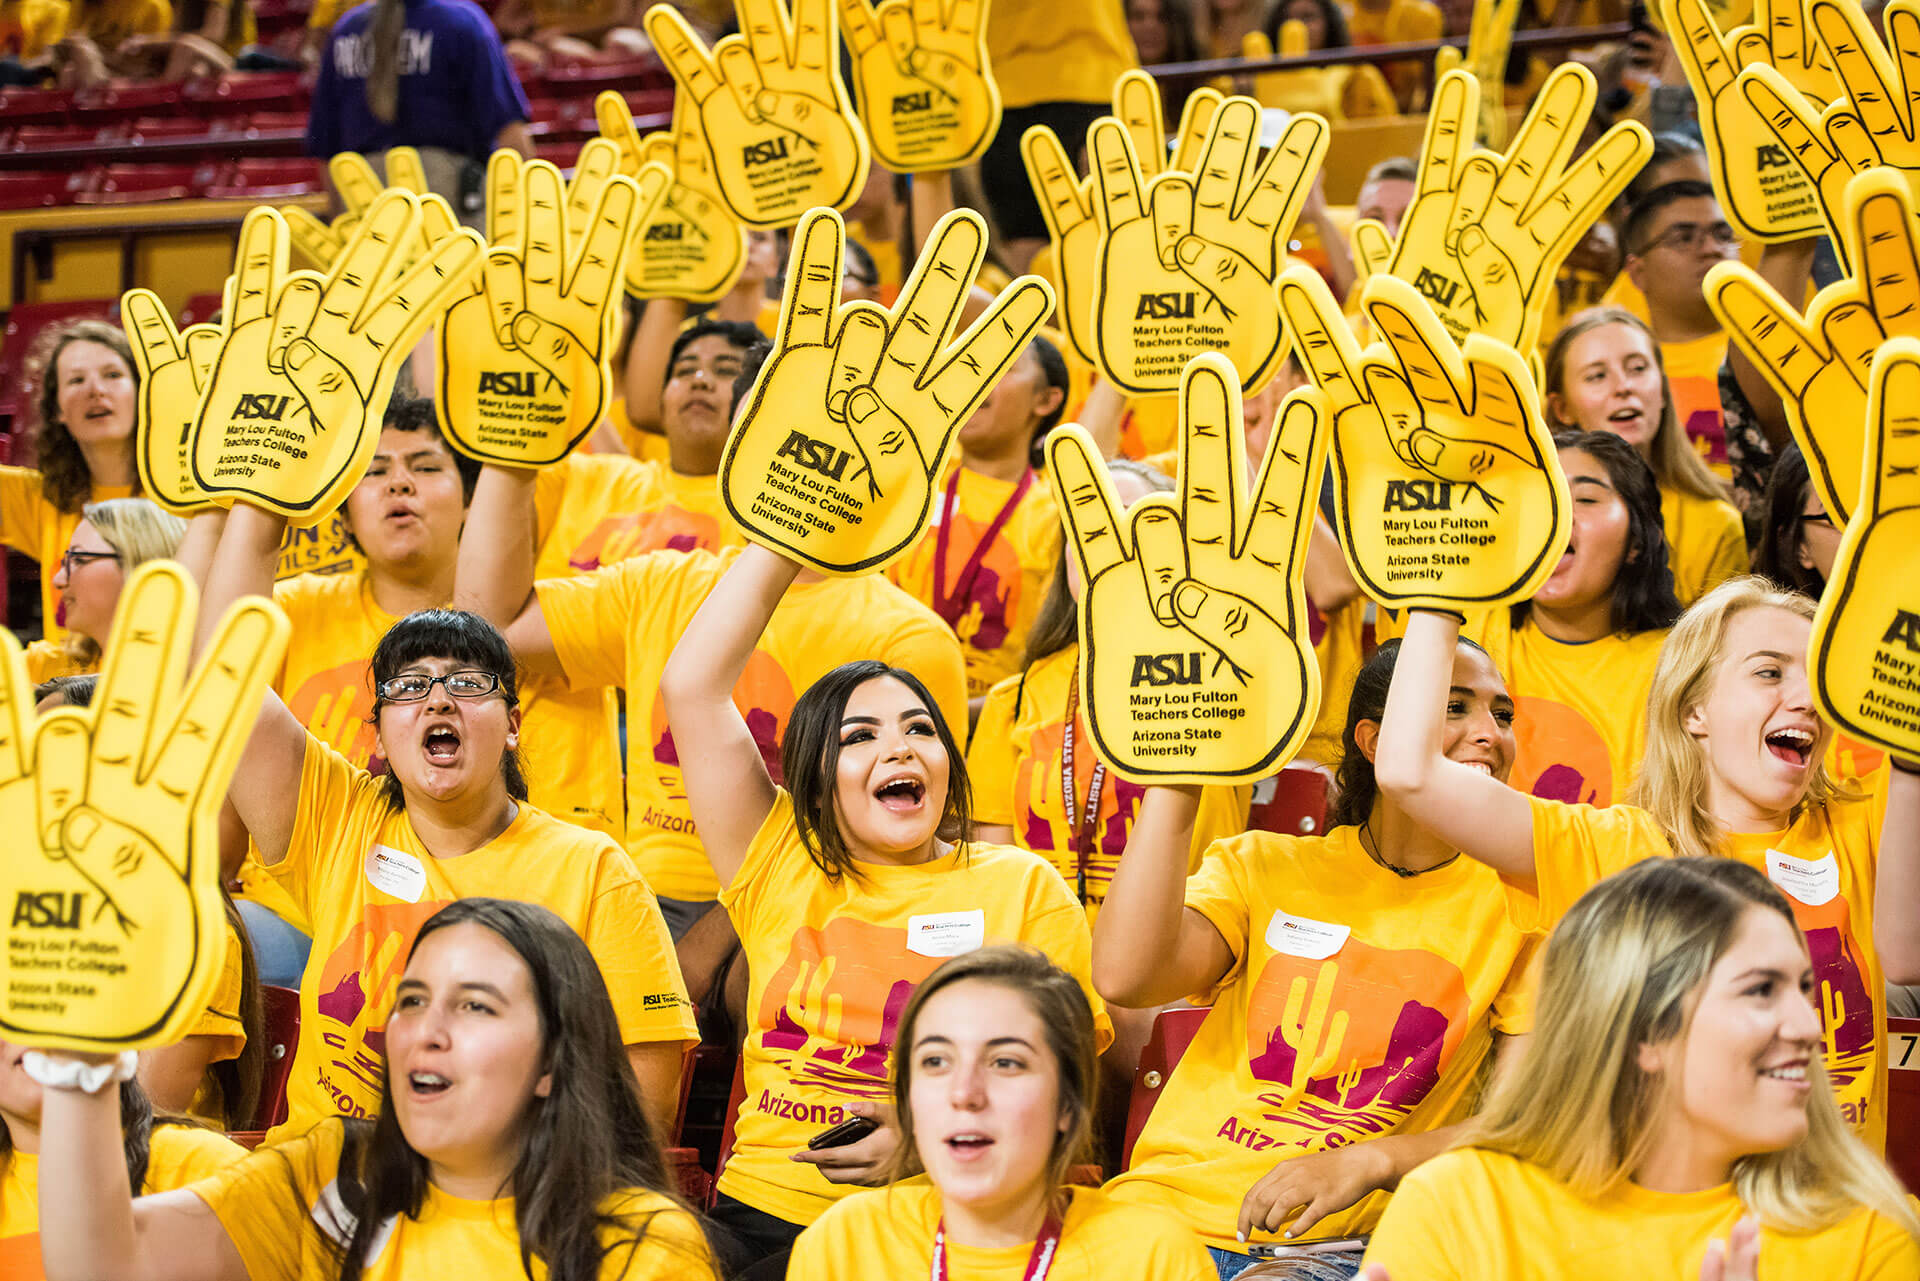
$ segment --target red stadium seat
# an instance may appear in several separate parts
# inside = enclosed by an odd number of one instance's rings
[[[246,117],[245,126],[250,133],[262,133],[298,130],[304,132],[307,126],[309,113],[305,110],[287,111],[271,110],[254,112]]]
[[[139,164],[112,164],[102,167],[96,185],[75,194],[75,204],[119,204],[156,202],[204,196],[208,188],[221,179],[225,165],[209,162],[205,163]]]
[[[80,319],[112,320],[117,313],[118,299],[101,298],[42,303],[18,303],[8,312],[4,330],[0,330],[0,422],[11,419],[17,426],[34,397],[33,389],[26,385],[26,363],[45,330]],[[8,175],[0,174],[0,189]]]
[[[196,137],[209,137],[218,132],[231,132],[198,117],[183,114],[167,116],[143,116],[116,127],[116,131],[131,145],[136,147],[147,141]]]
[[[561,142],[537,144],[535,148],[535,157],[553,164],[564,172],[572,170],[577,163],[582,144],[578,141]]]
[[[188,82],[183,97],[191,110],[204,116],[248,114],[258,110],[286,111],[305,108],[310,98],[310,88],[299,71],[238,73]]]
[[[723,1172],[730,1157],[734,1141],[737,1116],[745,1101],[746,1093],[744,1081],[744,1055],[736,1063],[732,1087],[726,1113],[726,1119],[721,1141],[719,1158],[714,1173],[714,1182],[717,1196],[717,1181]]]
[[[262,984],[261,989],[264,1028],[267,1044],[263,1076],[253,1126],[258,1129],[267,1129],[285,1120],[287,1087],[297,1047],[301,1020],[299,993],[294,989]]]
[[[70,204],[82,180],[80,175],[70,173],[32,170],[0,171],[0,210],[28,209]]]
[[[1130,1168],[1134,1145],[1167,1081],[1197,1032],[1208,1011],[1204,1009],[1179,1008],[1162,1011],[1155,1019],[1148,1043],[1142,1052],[1129,1102],[1121,1169]]]
[[[71,113],[74,120],[81,123],[107,124],[145,115],[173,114],[183,100],[182,85],[171,82],[139,82],[135,83],[110,83],[93,87],[75,94]]]
[[[40,90],[15,88],[0,90],[0,118],[12,125],[47,124],[69,124],[73,93],[63,90]]]
[[[67,124],[40,124],[7,129],[3,148],[10,151],[29,151],[47,148],[78,146],[93,143],[99,137],[100,131],[96,126]]]
[[[1887,1161],[1905,1183],[1910,1193],[1920,1196],[1920,1019],[1894,1018],[1888,1020],[1888,1049],[1890,1060],[1890,1094],[1887,1143]]]
[[[549,66],[546,76],[549,89],[557,96],[592,96],[609,87],[617,90],[640,86],[671,89],[672,80],[657,57],[618,62],[597,62]]]
[[[221,180],[209,186],[205,195],[224,199],[277,200],[325,191],[325,170],[322,161],[306,157],[266,157],[239,160]]]
[[[1330,783],[1327,773],[1309,766],[1288,766],[1277,774],[1256,784],[1248,824],[1250,830],[1261,830],[1283,835],[1315,835],[1325,830]]]

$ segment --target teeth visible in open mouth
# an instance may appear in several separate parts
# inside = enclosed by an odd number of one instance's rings
[[[950,1145],[965,1146],[975,1146],[992,1142],[987,1136],[975,1133],[951,1135],[947,1141]]]
[[[882,799],[901,798],[917,803],[924,796],[924,786],[916,780],[908,779],[899,779],[890,781],[879,788],[876,795]]]
[[[1775,731],[1767,735],[1765,740],[1769,747],[1790,753],[1803,763],[1810,754],[1814,741],[1814,735],[1807,730],[1796,728]]]
[[[1777,1068],[1764,1070],[1761,1075],[1778,1080],[1800,1083],[1804,1083],[1807,1078],[1806,1067],[1798,1066]]]
[[[443,758],[452,756],[460,747],[460,738],[452,731],[442,727],[429,732],[424,741],[425,752],[431,757]]]
[[[1485,762],[1474,761],[1472,762],[1460,762],[1470,768],[1492,777],[1494,771],[1490,765]]]
[[[435,1073],[425,1072],[416,1072],[409,1075],[409,1081],[416,1089],[429,1090],[438,1090],[446,1088],[450,1085],[450,1081],[445,1077]]]

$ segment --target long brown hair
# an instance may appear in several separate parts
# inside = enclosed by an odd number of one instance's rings
[[[42,496],[59,511],[70,514],[80,511],[92,492],[92,477],[79,444],[59,415],[58,360],[66,348],[76,342],[93,342],[110,348],[125,364],[133,387],[138,388],[139,372],[124,332],[118,327],[99,320],[81,320],[53,329],[42,340],[42,351],[28,361],[28,368],[38,370],[39,389],[36,420],[32,437],[33,464],[41,474]]]
[[[364,88],[368,109],[374,117],[384,123],[392,123],[397,116],[400,73],[400,54],[406,15],[403,0],[376,0],[367,36],[371,57]]]

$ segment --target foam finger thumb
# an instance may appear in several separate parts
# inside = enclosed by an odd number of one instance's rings
[[[290,343],[286,349],[285,368],[288,376],[307,403],[316,428],[340,426],[362,408],[361,394],[349,372],[340,362],[304,336]]]
[[[545,320],[531,312],[523,311],[514,316],[511,327],[515,347],[561,382],[563,387],[570,388],[578,381],[578,365],[583,349],[578,340],[563,327]]]
[[[1257,649],[1273,640],[1254,625],[1260,616],[1244,599],[1233,593],[1213,590],[1190,578],[1177,584],[1171,595],[1173,608],[1180,623],[1226,657],[1237,667],[1244,669],[1251,667],[1250,659]]]

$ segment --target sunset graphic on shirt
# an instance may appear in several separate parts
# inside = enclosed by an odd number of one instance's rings
[[[719,519],[670,504],[651,511],[611,515],[601,520],[568,555],[568,566],[580,574],[652,551],[667,550],[686,551],[695,550],[718,551],[722,545]]]
[[[1598,730],[1577,710],[1556,701],[1534,697],[1518,697],[1514,725],[1516,753],[1508,784],[1515,789],[1531,795],[1562,802],[1607,806],[1618,800],[1628,780],[1615,780],[1608,745]]]

